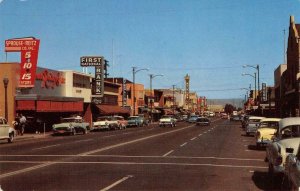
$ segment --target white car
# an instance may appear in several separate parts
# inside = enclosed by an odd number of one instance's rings
[[[169,115],[164,115],[159,121],[159,126],[161,127],[168,126],[175,127],[176,125],[176,120],[173,116]]]
[[[298,147],[298,152],[295,156],[295,154],[289,154],[286,159],[285,169],[284,171],[285,177],[288,181],[288,184],[291,190],[300,190],[300,151]],[[289,152],[293,153],[293,149],[291,149],[287,152]]]
[[[9,142],[7,143],[12,143],[16,134],[16,133],[15,129],[11,127],[7,124],[7,120],[5,118],[1,117],[0,118],[0,140],[6,140]]]
[[[120,127],[120,125],[117,119],[113,117],[109,116],[101,116],[100,118],[99,116],[95,122],[93,122],[93,125],[92,130],[106,130],[119,129]]]
[[[284,171],[286,158],[289,153],[295,154],[298,153],[298,150],[300,142],[300,117],[292,117],[288,118],[285,118],[279,121],[279,126],[275,137],[273,142],[268,144],[266,148],[266,158],[268,162],[269,170],[269,174],[272,175],[282,175]]]
[[[245,130],[246,130],[246,134],[247,136],[251,135],[255,135],[256,132],[258,127],[261,120],[262,119],[266,117],[252,116],[250,116],[247,122]]]

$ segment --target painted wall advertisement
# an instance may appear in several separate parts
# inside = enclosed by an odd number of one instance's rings
[[[20,68],[21,66],[20,74],[19,87],[27,88],[31,88],[34,87],[35,80],[36,74],[37,64],[39,48],[40,41],[39,39],[29,38],[21,38],[19,39],[13,39],[5,40],[5,51],[8,52],[21,52],[21,63]]]

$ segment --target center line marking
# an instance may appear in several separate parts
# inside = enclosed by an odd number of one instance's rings
[[[134,177],[131,175],[126,175],[128,176],[124,177],[121,179],[117,181],[109,186],[105,188],[100,190],[101,191],[107,191],[121,183],[127,180],[128,179]]]
[[[165,157],[172,153],[173,152],[175,151],[173,150],[170,151],[163,155],[163,157]]]
[[[188,143],[186,142],[180,145],[180,147],[182,147],[186,145]]]
[[[196,139],[198,137],[193,137],[195,138],[189,139],[192,141]]]

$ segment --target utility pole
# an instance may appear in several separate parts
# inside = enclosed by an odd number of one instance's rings
[[[173,116],[175,113],[175,85],[171,85],[173,86],[173,108],[172,106],[173,112]]]

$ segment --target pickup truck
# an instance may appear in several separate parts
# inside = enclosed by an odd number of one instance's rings
[[[98,117],[96,121],[94,122],[93,123],[92,131],[101,130],[114,130],[119,128],[120,126],[118,120],[116,118],[109,116],[100,116],[102,117]]]

